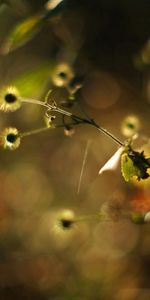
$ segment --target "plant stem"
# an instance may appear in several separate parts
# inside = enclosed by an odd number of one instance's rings
[[[87,119],[82,118],[78,116],[72,114],[72,113],[62,109],[56,106],[56,107],[48,103],[33,99],[31,99],[21,98],[22,102],[33,104],[35,104],[43,106],[48,110],[62,114],[62,115],[70,117],[74,122],[75,120],[76,125],[81,124],[88,124],[95,127],[96,128],[101,132],[118,144],[121,146],[124,146],[124,143],[122,142],[116,137],[104,128],[100,126],[92,119],[87,118]],[[33,133],[27,132],[29,133],[24,133],[23,136],[32,134],[40,132],[44,130],[48,129],[47,126],[46,128],[34,130]],[[57,127],[59,127],[58,125]]]
[[[114,141],[121,146],[124,146],[124,143],[122,142],[112,134],[104,128],[95,123],[94,119],[93,122],[93,126],[97,127],[96,128],[107,136],[109,137]]]
[[[21,139],[23,137],[32,135],[37,134],[41,132],[45,131],[49,129],[52,129],[52,127],[45,127],[37,129],[22,133],[20,135]]]
[[[112,219],[108,217],[107,217],[104,215],[100,213],[95,213],[95,214],[80,216],[75,219],[76,224],[77,223],[79,222],[90,221],[112,221]]]
[[[51,110],[67,116],[70,117],[72,116],[72,113],[69,112],[64,110],[57,107],[55,107],[50,104],[39,100],[31,99],[21,98],[21,101],[25,103],[34,104],[43,106],[49,110]]]
[[[25,103],[34,104],[43,106],[47,108],[48,108],[48,106],[45,102],[38,100],[25,98],[21,98],[21,101]]]
[[[85,123],[93,126],[99,130],[101,132],[112,139],[115,142],[121,146],[124,146],[124,143],[122,142],[116,137],[104,128],[100,126],[92,119],[88,120],[90,119],[84,119],[74,115],[72,115],[72,118],[78,122],[79,121],[83,123]]]

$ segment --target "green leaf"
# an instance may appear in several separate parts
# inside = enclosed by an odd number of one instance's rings
[[[41,21],[41,16],[36,16],[38,15],[34,16],[33,16],[22,21],[14,27],[4,42],[3,46],[2,44],[1,53],[3,54],[7,54],[12,51],[18,48],[23,45],[27,42],[34,37],[34,36],[40,29],[42,24]]]
[[[122,174],[126,182],[133,178],[135,176],[138,180],[145,179],[149,177],[148,169],[150,168],[150,158],[146,158],[144,155],[144,152],[139,152],[133,151],[131,147],[129,147],[129,146],[125,148],[124,152],[121,157],[121,168]]]
[[[126,153],[122,154],[121,159],[121,168],[122,174],[125,180],[125,181],[129,181],[133,176],[137,176],[139,170],[138,169],[135,165],[134,167],[134,164],[132,160],[128,155],[129,154]]]

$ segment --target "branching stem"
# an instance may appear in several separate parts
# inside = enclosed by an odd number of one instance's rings
[[[27,103],[33,104],[40,105],[44,107],[49,111],[55,112],[71,118],[73,122],[73,123],[70,124],[76,125],[83,124],[87,124],[92,126],[96,128],[101,132],[118,144],[121,146],[124,146],[124,143],[122,142],[116,137],[104,128],[98,125],[93,119],[85,118],[80,117],[73,114],[72,113],[62,109],[58,107],[54,104],[49,104],[49,103],[38,100],[32,99],[21,98],[21,101]],[[25,133],[24,133],[21,135],[22,137],[36,133],[38,133],[47,129],[49,129],[46,127],[44,128],[38,129],[31,132]],[[55,126],[58,127],[64,127],[65,125],[61,126]]]

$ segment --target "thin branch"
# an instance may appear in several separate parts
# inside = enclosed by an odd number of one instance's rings
[[[118,144],[121,146],[125,146],[123,145],[125,144],[116,137],[104,128],[100,126],[93,120],[92,121],[93,126],[94,126],[100,131],[112,139]]]

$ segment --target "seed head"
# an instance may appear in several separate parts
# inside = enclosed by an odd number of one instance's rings
[[[121,130],[123,135],[128,138],[132,137],[133,135],[137,133],[140,128],[140,123],[139,119],[135,116],[133,115],[129,115],[131,116],[128,116],[123,120]]]
[[[15,87],[11,86],[3,88],[0,92],[0,110],[4,111],[5,112],[12,112],[20,108],[21,104],[21,100],[18,89]]]
[[[58,214],[57,219],[55,223],[54,230],[57,234],[61,234],[69,232],[73,229],[75,221],[75,216],[73,211],[69,209],[66,209],[62,211]]]
[[[14,150],[18,148],[20,144],[20,139],[18,130],[15,128],[10,127],[6,128],[1,132],[0,137],[0,145],[5,149]]]
[[[58,87],[64,87],[68,86],[70,82],[74,76],[72,68],[67,64],[65,63],[60,63],[62,64],[58,64],[55,69],[53,73],[52,80],[54,85]]]

